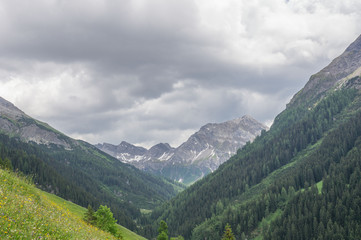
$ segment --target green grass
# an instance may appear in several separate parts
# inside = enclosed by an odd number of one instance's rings
[[[276,211],[270,214],[265,218],[262,219],[262,220],[259,224],[256,230],[252,232],[251,236],[255,236],[256,237],[250,239],[257,240],[261,240],[263,239],[262,232],[265,229],[263,228],[267,229],[270,226],[271,222],[275,220],[277,217],[281,216],[282,212],[282,210],[281,209],[277,209]]]
[[[51,201],[55,203],[63,208],[67,209],[73,214],[80,219],[82,219],[83,216],[86,210],[86,209],[82,207],[71,202],[65,200],[53,194],[48,193],[46,192],[42,192],[42,194],[48,198]]]
[[[0,239],[95,239],[116,239],[110,234],[102,231],[93,226],[86,224],[82,219],[84,213],[86,209],[51,194],[41,191],[31,184],[25,178],[16,176],[14,173],[0,169]],[[143,240],[144,238],[139,236],[125,228],[118,225],[124,239],[136,239]]]
[[[152,212],[152,210],[146,209],[140,209],[141,213],[147,215],[147,214],[151,214]]]
[[[147,239],[143,237],[138,235],[135,233],[129,230],[122,226],[118,225],[118,230],[119,228],[122,234],[123,239],[128,240],[126,239],[133,240],[145,240]]]
[[[316,184],[317,190],[318,188],[318,193],[321,194],[322,192],[323,184],[323,180],[319,182]]]
[[[41,192],[45,195],[52,201],[61,206],[67,209],[77,217],[77,218],[82,219],[87,209],[73,203],[65,200],[55,195],[45,192]],[[145,238],[141,236],[140,236],[126,228],[120,225],[116,225],[121,232],[123,239],[125,240],[129,239],[130,240],[145,240]]]

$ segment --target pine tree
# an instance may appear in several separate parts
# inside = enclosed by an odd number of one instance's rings
[[[168,240],[168,228],[167,223],[163,220],[161,220],[160,225],[158,229],[159,235],[158,234],[157,240]]]
[[[90,206],[92,205],[88,205],[88,208],[84,215],[84,221],[90,224],[94,225],[96,220],[95,213],[92,207]]]
[[[106,206],[100,205],[100,206],[96,212],[95,213],[96,221],[96,225],[98,228],[111,233],[114,235],[118,234],[117,233],[116,221],[113,216],[113,214],[110,209]]]
[[[232,230],[229,224],[227,222],[227,225],[226,225],[224,234],[222,238],[222,240],[235,240],[235,238],[232,232]]]
[[[242,232],[241,236],[241,240],[246,240],[246,237],[244,232]]]

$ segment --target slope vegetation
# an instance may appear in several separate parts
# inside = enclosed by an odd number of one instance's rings
[[[220,239],[227,223],[229,223],[238,239],[252,238],[265,239],[360,239],[361,211],[359,207],[361,187],[360,183],[361,119],[361,100],[359,68],[361,64],[359,57],[361,50],[361,36],[340,58],[332,63],[325,71],[331,69],[330,79],[321,71],[322,79],[313,77],[310,81],[316,81],[321,90],[313,95],[314,89],[308,85],[276,119],[270,130],[257,138],[252,144],[248,144],[215,172],[196,183],[165,205],[153,212],[152,221],[163,219],[167,222],[172,235],[182,235],[187,239]],[[345,62],[350,65],[345,73],[340,73]],[[157,228],[153,224],[153,231]],[[343,79],[337,79],[338,75]]]
[[[133,220],[141,216],[139,208],[152,209],[154,206],[163,202],[175,194],[174,187],[161,179],[142,172],[134,167],[123,163],[101,152],[90,145],[82,142],[71,151],[55,146],[50,147],[34,144],[25,143],[16,138],[0,134],[0,161],[5,161],[15,170],[23,172],[24,174],[33,176],[35,184],[40,188],[46,191],[54,193],[66,199],[76,203],[84,207],[91,205],[96,209],[100,204],[110,206],[117,220],[123,225],[135,231],[136,226]]]
[[[112,235],[101,231],[89,225],[84,222],[65,207],[58,204],[50,199],[34,186],[28,183],[27,179],[21,179],[14,174],[0,169],[0,238],[3,239],[114,239]]]

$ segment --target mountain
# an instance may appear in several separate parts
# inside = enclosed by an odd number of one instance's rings
[[[166,180],[146,173],[128,164],[123,163],[98,149],[86,142],[70,138],[46,124],[30,117],[6,100],[0,97],[0,164],[14,170],[32,176],[37,186],[42,189],[56,194],[65,199],[70,200],[84,207],[91,205],[96,209],[100,204],[109,206],[120,224],[132,230],[136,230],[137,226],[134,221],[141,217],[140,209],[152,209],[176,194],[175,186]]]
[[[303,89],[298,92],[292,99],[289,105],[295,105],[299,104],[304,101],[313,103],[318,100],[325,96],[329,90],[334,89],[345,88],[343,87],[349,88],[353,87],[359,89],[361,87],[360,83],[361,65],[361,54],[360,50],[361,46],[361,36],[359,36],[340,56],[336,58],[327,66],[319,72],[311,76],[311,77]]]
[[[43,144],[48,145],[53,144],[64,147],[65,149],[69,149],[71,145],[75,144],[76,146],[76,141],[66,137],[65,135],[56,130],[52,128],[47,124],[36,120],[30,117],[16,107],[11,103],[1,97],[0,98],[0,132],[13,136],[17,136],[26,142],[34,142],[38,144]]]
[[[262,130],[268,130],[266,126],[258,122],[250,116],[242,116],[244,117],[221,123],[210,123],[200,128],[200,130],[192,135],[188,140],[176,148],[172,148],[168,143],[160,143],[147,150],[141,147],[137,147],[123,141],[117,146],[107,143],[96,145],[99,149],[115,157],[124,162],[129,163],[140,169],[177,181],[189,184],[217,169],[220,165],[231,157],[240,148],[260,134]]]
[[[135,146],[129,143],[123,141],[117,146],[107,143],[100,144],[94,145],[99,149],[115,157],[123,162],[128,163],[135,165],[135,162],[139,164],[138,168],[142,169],[141,163],[148,160],[155,158],[160,158],[159,154],[161,155],[166,152],[170,152],[172,148],[167,144],[163,144],[161,143],[154,146],[148,151],[146,148]]]
[[[321,71],[311,77],[305,87],[295,95],[285,110],[277,116],[269,131],[264,132],[251,143],[247,144],[214,172],[201,179],[161,207],[153,211],[148,223],[155,230],[159,221],[163,219],[167,222],[170,236],[182,235],[186,239],[220,239],[228,223],[237,239],[361,239],[361,207],[361,140],[361,60],[361,35],[337,58]]]

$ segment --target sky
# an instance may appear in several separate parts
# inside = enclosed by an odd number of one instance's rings
[[[357,0],[217,0],[36,0],[29,1],[11,0],[0,0],[0,96],[10,101],[30,116],[45,122],[73,138],[85,140],[93,144],[106,142],[116,144],[125,141],[142,146],[149,147],[160,142],[167,142],[176,147],[202,126],[210,122],[222,122],[240,117],[246,114],[269,126],[277,114],[284,110],[291,97],[305,85],[310,76],[323,68],[361,34],[361,1]]]

